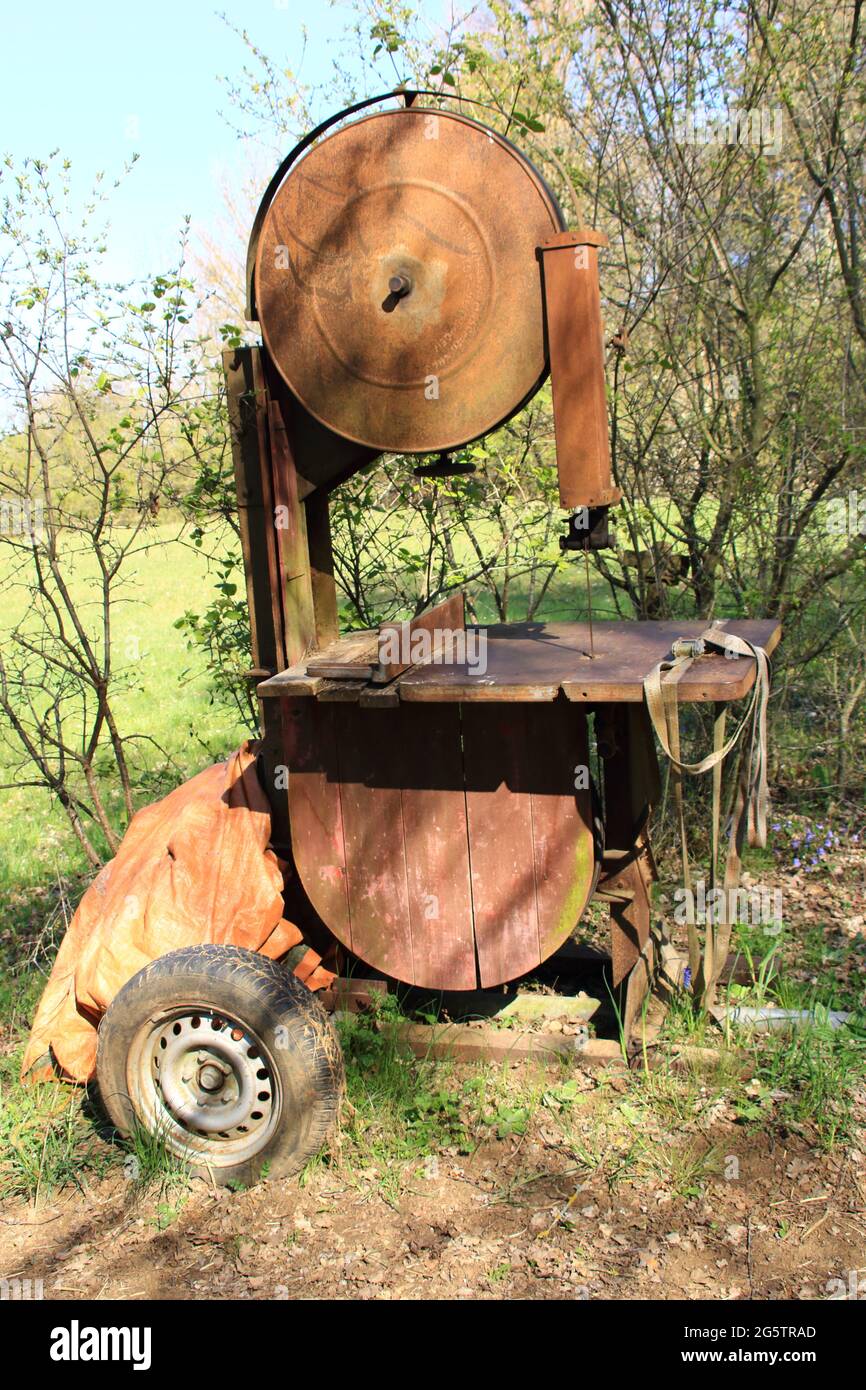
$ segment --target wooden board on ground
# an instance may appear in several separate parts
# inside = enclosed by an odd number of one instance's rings
[[[478,1026],[457,1024],[431,1025],[406,1023],[399,1026],[398,1035],[416,1056],[434,1059],[447,1059],[457,1063],[485,1061],[504,1063],[532,1060],[543,1063],[560,1064],[565,1059],[586,1066],[609,1066],[624,1070],[626,1066],[619,1043],[613,1040],[590,1038],[574,1035],[504,1029],[493,1025]]]

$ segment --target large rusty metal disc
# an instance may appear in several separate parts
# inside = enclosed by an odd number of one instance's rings
[[[368,116],[323,139],[290,171],[270,206],[262,229],[256,265],[256,297],[263,336],[277,369],[307,410],[335,433],[381,451],[419,453],[458,447],[496,427],[536,391],[546,373],[538,246],[563,228],[562,218],[552,194],[523,155],[495,133],[460,115],[411,107]]]

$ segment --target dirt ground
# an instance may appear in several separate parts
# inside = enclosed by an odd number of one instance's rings
[[[744,1130],[716,1103],[713,1125],[701,1129],[701,1142],[717,1150],[721,1169],[698,1195],[678,1194],[669,1183],[621,1182],[612,1171],[578,1172],[574,1152],[537,1118],[525,1135],[493,1141],[469,1157],[444,1155],[407,1166],[399,1199],[393,1204],[381,1195],[376,1170],[344,1175],[321,1165],[303,1188],[295,1181],[274,1181],[237,1193],[195,1181],[178,1210],[167,1196],[133,1197],[121,1173],[40,1207],[6,1204],[0,1215],[0,1269],[5,1277],[42,1279],[45,1298],[106,1299],[563,1299],[821,1299],[843,1296],[861,1278],[866,1295],[866,1162],[858,1149],[818,1154],[797,1136],[775,1143],[763,1133]],[[619,1103],[630,1082],[626,1077],[587,1078],[587,1109]]]

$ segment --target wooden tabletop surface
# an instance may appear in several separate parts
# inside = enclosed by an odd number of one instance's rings
[[[642,702],[644,678],[659,661],[670,658],[674,639],[699,636],[709,624],[700,620],[691,622],[607,621],[593,623],[592,653],[587,622],[498,624],[480,629],[487,643],[475,653],[475,662],[434,663],[414,667],[373,695],[362,668],[353,680],[350,660],[343,669],[350,673],[341,680],[327,679],[306,669],[316,663],[314,654],[305,662],[258,685],[262,697],[305,695],[327,700],[358,700],[386,707],[399,702],[553,701],[561,690],[568,700],[580,703]],[[682,702],[735,701],[747,693],[754,681],[755,662],[750,656],[733,659],[710,653],[695,659],[678,680],[678,696]],[[725,630],[773,652],[782,633],[777,620],[730,620],[721,623]],[[350,633],[344,641],[357,643],[359,635]]]

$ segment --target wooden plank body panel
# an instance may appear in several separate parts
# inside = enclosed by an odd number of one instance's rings
[[[333,678],[355,677],[361,680],[369,680],[377,660],[377,630],[366,630],[344,634],[318,651],[305,662],[306,675]]]
[[[655,955],[652,937],[647,933],[638,959],[630,971],[625,989],[625,998],[623,1012],[623,1033],[627,1042],[631,1039],[633,1031],[641,1015],[645,999],[652,989],[655,969]]]
[[[410,921],[413,945],[414,983],[422,987],[442,988],[442,980],[452,980],[452,988],[470,990],[477,987],[466,805],[463,783],[460,707],[455,705],[438,708],[433,728],[421,707],[403,706],[400,710],[400,732],[404,785],[401,793]],[[374,716],[383,729],[392,723],[394,714]]]
[[[657,803],[660,793],[660,779],[653,732],[645,706],[625,705],[602,708],[596,718],[597,737],[606,750],[603,760],[605,845],[606,858],[602,868],[601,885],[607,893],[623,893],[623,901],[611,903],[610,916],[613,985],[618,985],[636,966],[649,937],[651,916],[649,893],[655,870],[646,838],[646,827],[651,806]]]
[[[586,720],[564,701],[549,707],[476,708],[399,706],[381,713],[363,706],[297,698],[285,701],[293,858],[302,884],[325,925],[354,953],[387,975],[422,987],[459,990],[499,984],[529,971],[551,954],[574,929],[595,885],[595,856],[589,791],[574,791],[575,766],[588,763]]]
[[[605,880],[605,889],[614,893],[622,892],[623,900],[611,902],[611,936],[612,982],[615,987],[621,983],[635,966],[650,935],[651,922],[649,888],[651,878],[646,858],[642,856],[631,861],[618,873]]]
[[[589,741],[586,717],[561,700],[544,716],[545,728],[535,730],[536,710],[526,710],[527,732],[537,741],[528,748],[534,765],[531,793],[540,956],[543,961],[562,945],[584,912],[595,883],[596,846],[594,841],[592,796],[588,787],[577,789],[578,769],[589,769]]]
[[[649,810],[660,798],[661,782],[653,729],[645,706],[623,705],[601,708],[596,717],[596,734],[602,754],[604,797],[605,846],[608,851],[630,851],[635,844],[646,823]]]
[[[485,629],[487,670],[480,676],[458,663],[414,667],[393,682],[401,700],[410,703],[551,703],[561,691],[573,704],[643,704],[643,679],[658,662],[669,657],[675,638],[699,636],[705,623],[635,622],[601,622],[594,624],[596,658],[589,659],[589,629],[585,623],[495,625]],[[716,654],[696,658],[677,681],[680,703],[732,701],[742,698],[753,685],[755,664],[751,657],[733,661]],[[290,693],[317,695],[322,687],[313,676],[319,672],[319,656],[263,682],[256,688],[262,698]],[[777,647],[781,631],[778,622],[771,620],[729,620],[725,629],[763,647],[770,653]],[[348,634],[321,656],[333,676],[358,669],[358,634]]]
[[[519,976],[541,960],[535,877],[531,797],[526,785],[527,741],[526,714],[521,705],[492,709],[468,705],[464,707],[464,753],[466,772],[466,799],[470,844],[472,885],[480,986],[489,987]]]
[[[401,788],[399,746],[385,722],[353,703],[336,706],[334,724],[336,736],[339,785],[345,839],[347,880],[352,931],[352,951],[385,973],[400,980],[412,980],[414,973]]]
[[[305,517],[311,591],[315,620],[316,645],[321,648],[339,637],[339,622],[329,512],[328,496],[317,489],[306,498],[303,508]],[[303,481],[298,476],[297,485]]]
[[[297,474],[279,404],[272,400],[269,405],[269,419],[273,473],[273,522],[279,571],[279,590],[282,595],[286,658],[289,667],[299,661],[316,643],[316,627],[305,514],[299,498]]]
[[[347,881],[346,854],[339,781],[333,776],[337,766],[335,723],[342,711],[336,707],[303,698],[287,698],[282,701],[285,759],[289,772],[288,798],[293,860],[303,886],[312,905],[324,924],[351,950],[353,945]]]
[[[530,971],[561,945],[577,924],[594,887],[595,854],[590,790],[574,790],[576,766],[588,766],[588,739],[585,719],[563,703],[551,706],[496,708],[468,705],[463,708],[464,751],[476,943],[481,986],[490,987]]]

